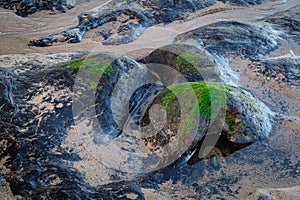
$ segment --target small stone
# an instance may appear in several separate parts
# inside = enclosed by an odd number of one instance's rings
[[[126,193],[126,197],[129,199],[132,199],[133,200],[137,199],[138,195],[133,193],[129,193],[127,195]]]
[[[56,108],[62,108],[63,106],[63,104],[62,103],[58,103],[56,106]]]
[[[51,97],[49,96],[47,96],[45,97],[44,98],[45,101],[50,101],[51,99]]]

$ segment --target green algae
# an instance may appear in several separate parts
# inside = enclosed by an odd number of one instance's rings
[[[193,138],[195,133],[199,136],[204,136],[210,125],[215,124],[212,122],[220,123],[217,125],[222,125],[220,131],[226,131],[224,133],[229,137],[236,135],[244,134],[250,130],[247,129],[248,125],[244,118],[244,114],[248,113],[247,108],[255,110],[257,109],[255,103],[247,94],[234,87],[216,83],[200,82],[189,82],[185,83],[175,84],[169,86],[158,95],[158,101],[167,112],[169,127],[174,130],[179,130],[178,143],[185,141],[185,138]],[[245,102],[240,105],[236,105],[237,106],[243,106],[242,111],[236,111],[237,107],[233,104],[236,102]],[[180,97],[187,100],[182,104]],[[197,100],[192,102],[193,98]],[[179,117],[181,121],[177,121]],[[186,102],[191,102],[190,104]]]
[[[176,60],[175,58],[175,62],[176,68],[178,68],[180,72],[197,72],[197,67],[202,60],[203,60],[202,56],[198,54],[192,50],[189,50],[177,56]]]
[[[196,53],[192,50],[190,50],[178,56],[175,61],[177,65],[197,65],[197,63],[201,62],[202,58],[203,60],[202,56]]]
[[[234,88],[220,84],[215,83],[199,82],[187,82],[189,83],[174,84],[167,87],[169,92],[163,92],[159,95],[163,96],[162,98],[162,104],[165,109],[169,109],[176,105],[176,96],[185,96],[188,90],[192,89],[197,99],[198,104],[193,106],[198,107],[199,111],[199,115],[214,118],[216,115],[218,110],[213,109],[211,105],[225,105],[227,98],[232,97],[232,94],[229,92],[234,90]],[[192,107],[187,107],[190,108]]]
[[[85,60],[87,57],[88,56],[83,56],[83,57],[67,62],[62,65],[65,65],[69,68],[73,69],[77,69],[83,66],[84,66]]]
[[[207,126],[218,117],[220,116],[220,112],[224,112],[225,108],[227,104],[227,99],[232,97],[231,91],[235,90],[234,88],[220,84],[215,83],[197,82],[189,82],[187,83],[175,84],[168,86],[165,90],[161,92],[158,98],[161,102],[161,104],[168,114],[168,122],[177,128],[179,125],[174,123],[179,116],[177,115],[181,115],[181,133],[179,137],[179,141],[182,141],[184,137],[188,136],[196,129],[198,129],[199,124],[197,124],[197,120],[205,120]],[[180,101],[179,101],[180,97],[186,99],[182,106]],[[201,134],[201,130],[200,129],[197,134]],[[196,98],[193,102],[191,98]],[[179,108],[180,112],[177,112]],[[191,102],[190,104],[187,102]],[[199,127],[202,129],[203,127]]]
[[[67,69],[74,70],[78,71],[76,77],[77,75],[76,79],[82,81],[88,85],[89,87],[93,89],[97,87],[99,79],[103,76],[107,76],[108,79],[113,71],[113,69],[111,65],[111,60],[109,57],[105,59],[106,55],[97,55],[104,58],[101,61],[94,61],[93,56],[84,56],[80,58],[67,62],[63,63],[60,65],[54,68],[57,72],[58,71],[62,69]]]
[[[91,61],[87,58],[89,57],[84,56],[84,57],[65,63],[66,67],[72,69],[84,69],[83,71],[88,74],[93,75],[100,75],[105,74],[103,73],[110,74],[112,70],[112,69],[110,61],[106,60],[105,60],[98,62]]]

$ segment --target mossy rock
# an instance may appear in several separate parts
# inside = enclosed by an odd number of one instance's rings
[[[97,87],[100,78],[104,78],[108,79],[112,73],[113,71],[117,72],[117,67],[112,67],[112,62],[117,59],[117,56],[110,54],[100,53],[102,54],[93,54],[81,57],[77,59],[75,59],[71,61],[62,63],[47,70],[47,74],[48,73],[59,75],[62,71],[65,71],[71,75],[76,76],[76,81],[80,81],[88,86],[93,89]]]
[[[162,113],[164,109],[167,115],[167,126],[155,135],[144,139],[146,143],[151,143],[152,150],[158,149],[160,144],[156,141],[170,140],[173,135],[180,134],[178,143],[188,138],[195,128],[198,134],[193,137],[197,140],[201,139],[207,132],[210,126],[215,121],[220,121],[224,123],[219,131],[231,141],[237,143],[251,143],[261,137],[267,136],[271,130],[272,112],[261,102],[254,97],[248,92],[229,86],[216,83],[194,82],[188,83],[184,83],[171,85],[162,91],[156,98],[153,104],[157,104],[162,105],[161,110],[157,111]],[[187,91],[193,89],[197,103],[192,105],[182,105],[178,97],[182,96],[188,99]],[[149,116],[146,114],[142,121],[142,126],[147,124]],[[197,127],[195,127],[194,121],[198,121]],[[158,116],[161,114],[158,113],[151,116]]]
[[[155,50],[145,58],[140,61],[147,65],[151,70],[151,64],[158,64],[167,66],[175,70],[184,76],[188,82],[206,81],[213,82],[220,82],[219,75],[217,74],[215,69],[216,65],[212,57],[208,52],[204,50],[191,45],[181,44],[171,44],[173,45],[168,45]]]

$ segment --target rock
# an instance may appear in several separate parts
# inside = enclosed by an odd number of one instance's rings
[[[16,10],[16,14],[25,17],[36,12],[43,10],[47,10],[54,11],[54,9],[55,9],[61,12],[66,12],[66,7],[67,9],[71,9],[76,6],[75,5],[77,1],[78,0],[57,0],[59,1],[53,0],[48,1],[40,0],[16,0],[12,1],[8,0],[4,0],[0,2],[0,7],[7,9],[9,9]]]
[[[216,70],[216,64],[212,56],[208,52],[204,50],[191,45],[179,44],[172,44],[160,48],[155,50],[150,54],[144,58],[139,61],[145,64],[153,70],[151,66],[157,64],[166,66],[180,73],[186,80],[186,82],[204,81],[213,82],[219,82],[221,81],[219,77],[220,75]],[[166,76],[165,79],[169,79]]]
[[[217,55],[228,58],[236,56],[240,56],[246,58],[257,58],[257,56],[265,55],[277,48],[277,42],[279,37],[272,29],[268,24],[258,23],[249,23],[234,21],[221,21],[178,35],[174,40],[175,43],[189,43],[194,40],[199,46],[204,48],[211,53]]]
[[[170,198],[150,188],[152,179],[140,184],[149,171],[143,171],[148,166],[152,167],[154,161],[160,160],[157,170],[179,158],[185,163],[190,157],[184,159],[190,147],[193,148],[209,131],[212,123],[219,123],[220,133],[232,143],[250,144],[260,138],[268,137],[272,128],[273,113],[267,106],[247,91],[240,88],[224,85],[216,66],[216,55],[227,57],[241,56],[252,59],[265,55],[276,48],[278,37],[270,27],[270,23],[252,23],[228,22],[226,27],[217,23],[199,30],[199,35],[194,38],[201,45],[206,42],[203,49],[181,44],[160,48],[138,62],[124,56],[120,57],[108,54],[86,55],[87,53],[40,55],[11,55],[7,58],[1,57],[1,65],[8,64],[0,70],[0,153],[1,161],[8,170],[2,176],[11,188],[13,194],[19,198],[48,198],[79,199],[102,198],[143,198],[139,187],[143,184],[147,186],[142,192],[145,196]],[[298,57],[263,60],[267,67],[267,71],[281,71],[291,82],[298,81]],[[133,23],[137,14],[125,9],[123,14],[117,14],[120,25],[129,22],[128,26],[122,27],[116,41],[129,42],[133,30],[138,32],[132,37],[137,37],[145,27]],[[142,7],[142,15],[145,7],[155,10],[168,21],[172,21],[177,12],[164,14],[164,8],[173,10],[174,1],[134,1],[130,2]],[[275,199],[274,195],[287,195],[287,191],[299,196],[294,189],[284,189],[280,192],[274,192],[267,189],[268,193],[263,192],[259,199]],[[127,131],[140,126],[145,135],[129,135]],[[203,195],[214,193],[215,187],[201,185]],[[189,10],[191,0],[185,5],[182,1],[178,10]],[[70,41],[77,42],[78,38],[68,40],[66,36],[53,38],[58,41]],[[104,35],[108,42],[115,36],[113,32],[105,32]],[[221,167],[215,158],[210,164],[217,170]],[[199,175],[201,166],[195,166],[193,171]],[[51,37],[40,44],[51,45]],[[178,42],[186,42],[188,37],[179,37]],[[203,38],[204,33],[211,34],[212,38]],[[151,159],[145,161],[141,155],[146,155]],[[93,16],[91,22],[98,26],[97,22]],[[103,144],[107,145],[98,151],[97,147]],[[105,159],[97,158],[99,154],[105,155]],[[161,18],[154,17],[153,25]],[[217,45],[224,45],[225,53]],[[79,136],[75,130],[86,133]],[[188,198],[191,194],[180,192]],[[83,24],[89,21],[83,17]],[[239,43],[244,42],[245,50]],[[144,145],[147,149],[136,148]],[[178,152],[172,151],[183,146]],[[231,34],[236,37],[236,41],[231,38]],[[276,65],[286,65],[280,69]],[[226,179],[221,185],[228,184]],[[243,34],[252,39],[243,38]],[[193,186],[189,190],[196,192]],[[171,166],[168,173],[173,173]],[[78,28],[78,32],[81,38],[82,34]],[[139,172],[139,176],[131,175]],[[228,177],[235,182],[234,177]],[[184,188],[179,183],[178,188]],[[169,191],[175,191],[171,186]],[[228,194],[234,194],[230,189]],[[258,63],[263,59],[259,58]]]
[[[135,174],[146,173],[155,165],[159,169],[179,158],[191,146],[195,145],[206,134],[208,121],[217,118],[219,112],[209,109],[210,103],[222,104],[216,108],[227,109],[230,113],[226,127],[222,127],[230,140],[239,143],[251,142],[269,131],[266,127],[269,117],[260,102],[246,92],[231,87],[216,83],[182,83],[183,80],[198,81],[203,79],[195,70],[203,71],[207,70],[210,80],[218,81],[217,75],[213,75],[214,63],[205,51],[189,48],[184,45],[174,45],[173,51],[169,55],[172,59],[162,59],[156,62],[170,65],[165,72],[161,66],[155,71],[151,64],[156,56],[155,52],[146,59],[142,59],[144,66],[124,56],[119,57],[108,54],[87,55],[78,53],[66,54],[37,55],[21,56],[14,55],[16,59],[6,59],[6,69],[2,68],[0,81],[1,103],[0,127],[3,133],[0,137],[1,141],[7,141],[6,145],[0,145],[0,157],[10,157],[3,164],[10,169],[3,177],[11,186],[12,194],[24,197],[51,196],[55,197],[62,196],[68,198],[89,198],[93,189],[85,180],[83,172],[92,185],[117,181],[137,178]],[[194,112],[187,112],[179,106],[178,99],[187,99],[183,105],[192,105],[187,92],[181,95],[177,88],[190,87],[195,89],[201,108],[198,133],[193,130]],[[47,66],[46,62],[78,57],[68,62]],[[162,101],[172,88],[177,95],[169,101]],[[140,126],[144,135],[130,135],[130,130]],[[97,154],[106,155],[99,163],[87,155]],[[67,187],[71,185],[73,189],[63,190],[52,190],[47,187]],[[152,121],[155,127],[162,126],[157,132],[148,131]],[[212,95],[219,95],[211,101],[209,97],[201,98],[208,92]],[[158,51],[166,55],[169,47],[165,47]],[[166,113],[155,113],[165,105]],[[183,122],[182,131],[177,132],[181,119]],[[226,96],[232,97],[225,101],[219,97]],[[122,173],[114,172],[114,168],[121,169]],[[90,160],[97,165],[86,164]],[[34,62],[32,57],[43,63]],[[79,131],[73,131],[74,124]],[[95,151],[101,145],[102,151]],[[225,115],[227,110],[219,110]],[[146,147],[148,151],[142,150],[142,146]],[[221,107],[225,102],[228,107]],[[173,107],[167,107],[171,102]],[[81,129],[86,134],[81,134]],[[83,141],[85,146],[82,150]],[[170,75],[167,79],[165,75]]]
[[[2,178],[2,174],[0,174],[0,198],[4,200],[15,199],[11,191],[7,182]]]
[[[294,186],[296,187],[284,188],[274,188],[262,189],[258,189],[250,194],[247,198],[247,200],[298,200],[300,195],[300,186]]]
[[[220,0],[225,3],[225,2],[229,2],[235,5],[241,5],[246,6],[250,5],[261,4],[266,2],[269,0]]]
[[[5,63],[7,67],[0,70],[0,90],[1,94],[0,127],[1,131],[0,138],[1,143],[0,147],[1,169],[6,166],[7,170],[3,170],[3,178],[9,185],[14,197],[27,198],[37,198],[43,196],[51,196],[51,198],[88,198],[88,194],[79,194],[78,192],[87,191],[89,186],[83,182],[83,176],[68,163],[81,159],[74,152],[60,147],[64,137],[66,136],[66,130],[72,123],[72,118],[71,107],[66,105],[72,100],[63,95],[70,93],[72,81],[63,70],[57,75],[57,79],[54,78],[55,74],[50,75],[49,70],[52,61],[68,59],[80,55],[80,53],[71,53],[69,54],[53,54],[43,55],[39,54],[29,55],[18,55],[5,56],[7,60],[1,64]],[[50,98],[45,97],[52,97],[63,103],[63,107],[54,110],[55,102],[50,102]],[[71,184],[73,189],[63,190],[51,190],[58,187],[68,188]],[[10,57],[12,63],[8,62]]]
[[[236,56],[240,57],[244,60],[249,59],[262,70],[259,71],[266,76],[265,80],[269,81],[274,79],[275,81],[286,82],[293,85],[299,85],[299,64],[298,57],[290,49],[290,54],[277,57],[267,57],[270,53],[279,48],[285,48],[280,41],[287,40],[299,41],[299,5],[293,8],[273,15],[258,21],[249,23],[233,21],[219,22],[202,27],[196,29],[179,35],[175,38],[174,43],[183,43],[196,45],[208,51],[216,62],[219,69],[220,74],[219,78],[225,83],[234,86],[239,86],[238,74],[231,70],[230,63]]]
[[[275,74],[275,78],[278,77],[278,81],[288,82],[290,84],[294,85],[299,86],[300,82],[300,60],[299,58],[295,56],[296,57],[278,57],[265,59],[261,61],[262,66],[264,66],[264,68],[262,72],[264,75],[268,76],[269,80],[272,74]]]
[[[135,108],[129,108],[129,101],[135,90],[144,85],[150,83],[154,83],[156,80],[154,76],[144,67],[128,57],[122,56],[118,58],[107,54],[99,54],[97,55],[87,57],[79,61],[74,68],[78,68],[79,70],[76,79],[87,85],[86,91],[81,92],[81,88],[79,88],[80,94],[79,100],[86,103],[85,106],[92,105],[96,102],[97,104],[95,108],[96,111],[98,122],[102,130],[98,130],[94,137],[94,141],[99,144],[104,142],[106,137],[110,136],[106,142],[108,142],[117,137],[121,134],[128,117],[129,117],[129,110]],[[89,96],[92,94],[89,87],[96,89],[95,100],[93,96]],[[140,91],[143,95],[147,92],[147,88]],[[143,77],[143,79],[136,78],[138,77],[136,76]],[[92,102],[85,100],[90,98]],[[142,101],[144,99],[138,99],[138,101]],[[68,62],[67,65],[72,66]],[[134,94],[138,96],[140,94]]]
[[[259,137],[264,138],[268,136],[271,131],[272,121],[273,116],[272,111],[268,109],[265,105],[254,97],[248,92],[241,89],[229,89],[228,86],[223,86],[225,91],[227,89],[236,91],[236,94],[232,94],[236,98],[229,99],[226,104],[227,108],[226,118],[227,124],[227,128],[226,126],[220,129],[223,133],[227,135],[230,141],[238,143],[250,143],[257,140]],[[223,83],[223,73],[219,71],[218,63],[214,60],[215,56],[202,49],[197,48],[193,45],[175,44],[177,43],[160,48],[154,51],[142,60],[140,61],[145,64],[151,69],[151,63],[164,65],[176,70],[185,77],[188,82],[196,82],[203,81],[208,82]],[[198,126],[204,128],[209,120],[209,119],[205,119],[199,120],[203,122]],[[202,137],[205,133],[198,133],[198,138]],[[177,103],[171,103],[174,107]],[[170,79],[167,75],[165,79]],[[224,38],[228,36],[224,34]],[[201,99],[197,99],[202,103]],[[179,110],[181,106],[177,106]],[[267,109],[259,109],[260,107]],[[223,96],[225,99],[225,92]],[[220,87],[219,90],[223,90]],[[223,106],[225,107],[225,101]]]
[[[198,129],[197,135],[191,137],[200,139],[206,134],[213,120],[214,121],[220,120],[224,122],[219,129],[220,133],[225,134],[231,142],[240,143],[250,143],[255,141],[259,138],[265,138],[271,133],[273,116],[272,111],[268,109],[265,105],[254,97],[248,92],[237,89],[229,86],[225,86],[221,84],[213,83],[196,82],[192,83],[186,83],[170,85],[167,89],[162,91],[156,98],[152,104],[158,104],[163,106],[167,113],[168,125],[158,133],[153,136],[144,138],[147,144],[151,143],[152,150],[164,144],[159,144],[169,139],[178,132],[181,136],[182,141],[189,138],[194,129]],[[179,102],[178,98],[184,94],[188,93],[188,89],[193,89],[197,99],[198,105],[189,105]],[[147,122],[147,115],[141,120]],[[192,121],[197,121],[198,118],[198,124],[193,125]],[[159,115],[160,110],[158,110],[155,116]],[[180,128],[179,125],[178,119],[180,119]],[[185,98],[190,98],[187,94]],[[192,102],[190,99],[188,102]]]
[[[126,44],[135,40],[142,34],[145,29],[159,23],[168,23],[180,19],[185,19],[189,14],[212,5],[216,3],[216,0],[186,0],[182,1],[164,0],[155,0],[147,1],[141,0],[137,1],[127,0],[113,0],[103,6],[102,5],[91,10],[84,12],[77,17],[79,22],[77,26],[59,33],[44,37],[39,38],[30,42],[29,45],[44,47],[57,42],[68,42],[73,43],[80,42],[84,34],[89,30],[98,27],[105,26],[105,24],[109,24],[111,28],[108,32],[106,27],[98,34],[103,36],[103,44],[110,45]],[[232,0],[231,2],[241,5],[255,4],[265,2],[260,0]]]
[[[261,20],[269,23],[281,26],[281,28],[286,29],[287,29],[290,31],[300,31],[300,7],[299,5],[287,10],[283,11],[275,14],[271,16],[265,18]]]
[[[274,28],[279,29],[287,33],[288,33],[289,37],[290,37],[300,45],[299,33],[300,31],[300,7],[299,5],[287,10],[277,13],[269,17],[264,18],[262,21],[274,24]]]

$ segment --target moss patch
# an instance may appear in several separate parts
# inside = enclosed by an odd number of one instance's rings
[[[231,91],[235,90],[234,88],[220,84],[215,83],[195,82],[190,82],[186,83],[178,84],[171,85],[161,92],[159,96],[157,97],[164,109],[166,109],[168,117],[168,123],[171,123],[174,128],[178,129],[179,127],[178,118],[181,118],[181,123],[183,126],[179,138],[180,142],[185,136],[189,136],[193,131],[194,129],[198,128],[196,122],[198,120],[202,121],[205,120],[208,126],[210,121],[215,120],[218,116],[220,112],[224,112],[227,104],[227,99],[232,97]],[[184,105],[180,105],[179,99],[180,96],[186,99]],[[196,98],[196,100],[191,99],[190,104],[188,103],[190,98]],[[179,109],[182,112],[178,112]],[[201,129],[205,127],[200,127]]]
[[[64,64],[68,67],[66,68],[75,69],[84,68],[84,72],[87,74],[94,75],[101,75],[104,73],[105,73],[109,74],[112,70],[111,64],[110,61],[106,60],[99,62],[90,61],[88,58],[89,57],[83,57],[66,63]]]
[[[202,60],[203,59],[201,55],[198,54],[192,50],[189,50],[178,56],[177,57],[175,60],[175,65],[178,70],[183,73],[199,73],[197,70],[198,67]]]
[[[111,65],[111,59],[109,56],[105,55],[95,55],[98,56],[97,58],[101,60],[102,61],[94,61],[93,56],[89,57],[88,56],[84,56],[78,59],[63,63],[59,65],[53,69],[56,73],[60,73],[63,70],[67,70],[67,71],[71,70],[70,74],[73,74],[75,70],[76,72],[76,79],[82,81],[82,82],[87,84],[89,87],[93,89],[97,87],[99,79],[103,76],[107,76],[109,79],[111,72],[112,74],[113,69]],[[80,72],[80,74],[77,73]]]
[[[197,138],[200,139],[206,134],[210,126],[214,127],[220,125],[220,131],[231,141],[244,143],[244,139],[242,138],[248,138],[255,137],[256,131],[252,129],[253,125],[250,119],[253,111],[257,113],[258,105],[247,92],[243,92],[236,88],[217,83],[199,82],[189,82],[185,83],[175,84],[169,86],[160,93],[156,98],[154,102],[156,104],[160,104],[167,114],[167,124],[162,131],[161,137],[156,137],[157,140],[171,136],[173,138],[176,134],[177,145],[184,143],[189,145],[191,141]],[[245,144],[251,140],[246,139]],[[186,101],[182,103],[182,98]]]
[[[176,58],[176,61],[175,61],[177,65],[194,65],[192,66],[196,65],[201,62],[202,58],[203,60],[202,56],[196,53],[192,50],[188,50],[188,51],[180,55]]]
[[[227,98],[232,97],[231,91],[236,90],[234,88],[220,84],[215,83],[195,82],[189,82],[187,83],[177,84],[171,85],[164,91],[160,94],[158,98],[162,98],[162,104],[165,109],[170,109],[179,103],[176,96],[185,96],[188,90],[193,90],[194,94],[197,99],[198,104],[191,107],[188,105],[188,109],[192,108],[193,109],[198,106],[199,114],[202,116],[214,118],[219,110],[215,110],[211,105],[226,105]]]
[[[86,57],[87,56],[84,56],[78,59],[73,60],[63,64],[66,65],[67,65],[68,68],[77,69],[83,66],[84,66],[85,61]]]

